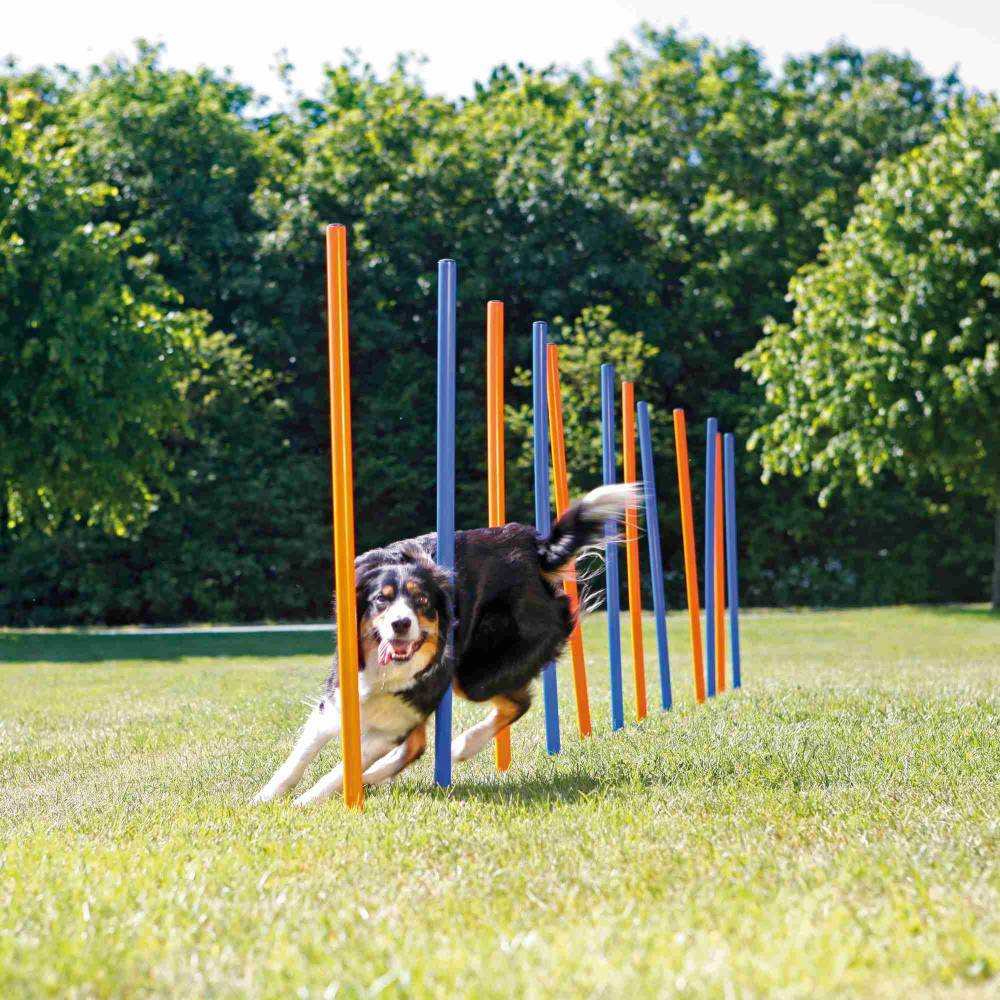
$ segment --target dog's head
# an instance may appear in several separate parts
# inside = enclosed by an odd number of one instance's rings
[[[365,668],[373,668],[413,676],[440,659],[443,654],[452,618],[451,582],[446,571],[435,564],[417,543],[401,543],[390,548],[367,553],[356,561],[357,616],[360,642],[360,659]]]

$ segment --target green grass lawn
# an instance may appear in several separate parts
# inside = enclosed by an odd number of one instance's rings
[[[329,638],[323,635],[130,637],[0,634],[0,996],[378,997],[829,996],[999,995],[1000,983],[1000,617],[965,608],[750,615],[743,622],[745,689],[694,707],[685,618],[670,616],[676,708],[614,735],[609,731],[604,619],[596,615],[585,626],[596,733],[587,742],[576,738],[569,670],[560,670],[563,753],[545,756],[540,702],[514,730],[514,767],[497,778],[489,755],[458,767],[448,793],[432,789],[430,754],[393,785],[370,792],[363,816],[346,812],[339,800],[307,811],[283,804],[251,808],[248,800],[286,754],[325,673]],[[646,637],[651,708],[658,704],[652,621]],[[459,725],[478,716],[468,705],[456,706]]]

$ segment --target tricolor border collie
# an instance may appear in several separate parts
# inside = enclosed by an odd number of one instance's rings
[[[450,683],[459,697],[493,706],[484,720],[452,740],[453,760],[469,760],[530,708],[532,684],[547,663],[558,658],[575,624],[570,604],[560,585],[562,574],[582,549],[601,540],[606,521],[620,521],[627,507],[638,503],[638,486],[626,484],[599,487],[568,509],[545,539],[523,523],[455,532],[455,579],[433,561],[437,538],[433,533],[371,551],[355,559],[356,573],[363,781],[370,785],[388,781],[420,757],[426,746],[425,724]],[[322,698],[313,710],[291,754],[254,800],[263,803],[290,793],[315,757],[340,731],[339,675],[336,657]],[[317,803],[343,790],[343,770],[340,764],[294,801],[299,805]],[[452,654],[447,653],[447,638],[453,621],[456,625]]]

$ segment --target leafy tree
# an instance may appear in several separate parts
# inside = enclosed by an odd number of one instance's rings
[[[204,67],[190,73],[161,67],[162,47],[139,42],[135,61],[110,60],[76,83],[66,104],[65,119],[78,144],[81,166],[91,182],[102,181],[114,187],[115,197],[104,202],[94,220],[114,222],[123,234],[140,239],[159,275],[182,296],[187,306],[207,310],[218,328],[233,331],[233,313],[251,283],[253,255],[261,226],[252,198],[265,165],[250,114],[255,99],[252,90]]]
[[[127,521],[145,514],[155,502],[155,491],[171,486],[171,469],[164,438],[185,426],[182,382],[193,366],[197,342],[205,335],[205,315],[181,310],[175,294],[137,253],[140,242],[113,223],[92,221],[116,192],[107,184],[83,182],[79,166],[80,152],[50,113],[38,92],[14,78],[0,81],[0,119],[6,124],[0,136],[0,352],[5,360],[0,396],[4,416],[0,426],[0,475],[7,522],[52,525],[65,513],[121,530]]]
[[[818,261],[801,269],[789,285],[795,308],[792,324],[771,322],[766,336],[741,362],[763,385],[775,414],[755,435],[752,443],[762,445],[765,476],[775,472],[810,477],[824,503],[832,490],[857,482],[870,488],[886,470],[911,483],[930,475],[948,490],[988,498],[998,519],[992,603],[1000,608],[1000,342],[1000,278],[997,251],[1000,241],[1000,106],[984,100],[955,112],[932,141],[883,166],[863,189],[853,217],[843,232],[830,231]]]

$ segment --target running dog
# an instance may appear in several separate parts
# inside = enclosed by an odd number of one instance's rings
[[[363,781],[371,786],[393,778],[420,757],[426,747],[426,723],[450,683],[459,697],[493,706],[489,716],[452,740],[452,759],[462,762],[478,754],[501,730],[517,721],[531,706],[531,685],[547,663],[558,658],[576,622],[560,580],[580,551],[601,541],[607,521],[621,521],[627,508],[637,504],[640,489],[634,484],[600,486],[567,510],[544,539],[532,528],[519,523],[455,532],[455,578],[433,561],[437,536],[430,534],[367,552],[355,560],[359,641],[359,688],[361,715]],[[322,748],[340,733],[339,673],[336,657],[324,691],[287,760],[258,794],[256,802],[267,802],[290,793]],[[343,765],[338,765],[294,801],[298,805],[317,803],[343,790]],[[455,633],[450,653],[447,639],[454,623]]]

